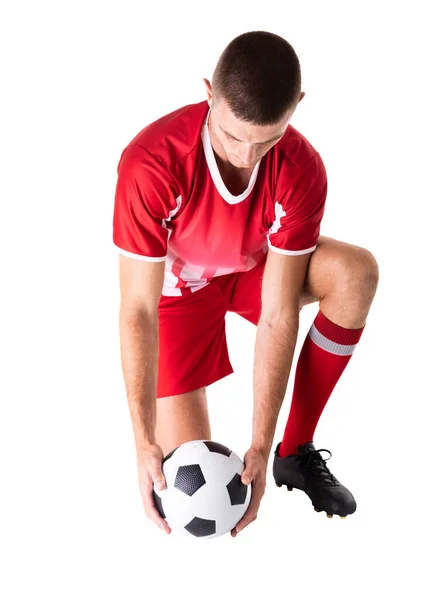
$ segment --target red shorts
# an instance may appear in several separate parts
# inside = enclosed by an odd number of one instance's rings
[[[225,328],[225,316],[227,311],[235,312],[257,326],[261,312],[261,286],[267,254],[263,259],[249,271],[229,274],[216,277],[207,285],[196,292],[183,296],[161,296],[159,306],[159,353],[157,391],[157,398],[185,393],[209,385],[234,372],[229,359]]]

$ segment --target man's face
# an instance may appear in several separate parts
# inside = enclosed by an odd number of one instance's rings
[[[223,148],[229,162],[235,167],[241,169],[252,169],[255,165],[280,139],[284,134],[294,112],[289,114],[275,125],[261,126],[238,120],[231,111],[223,100],[216,102],[210,113],[210,121],[209,126]]]

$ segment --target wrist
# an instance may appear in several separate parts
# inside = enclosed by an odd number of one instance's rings
[[[147,451],[152,449],[156,444],[156,442],[154,438],[145,438],[144,440],[140,440],[136,445],[136,449],[137,457],[138,458],[140,454]]]
[[[264,459],[264,460],[268,462],[269,457],[271,450],[271,444],[262,443],[257,441],[258,440],[253,440],[251,446],[251,448],[259,453]]]

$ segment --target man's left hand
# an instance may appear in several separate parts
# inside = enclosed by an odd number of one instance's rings
[[[248,525],[256,519],[260,503],[265,491],[266,483],[266,475],[268,460],[266,454],[257,449],[251,447],[246,453],[244,457],[244,461],[245,468],[241,476],[242,483],[246,485],[252,484],[252,494],[250,503],[246,512],[238,523],[231,531],[231,536],[234,537]]]

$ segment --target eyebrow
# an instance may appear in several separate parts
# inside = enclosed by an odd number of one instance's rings
[[[263,144],[280,139],[284,134],[285,132],[281,134],[264,142],[260,142],[257,144]],[[221,130],[227,135],[231,137],[236,140],[241,142],[243,140],[240,140],[231,134],[220,127],[220,125],[218,125]]]

